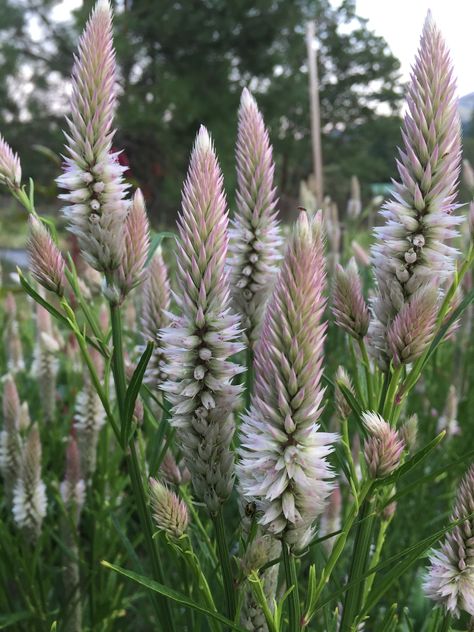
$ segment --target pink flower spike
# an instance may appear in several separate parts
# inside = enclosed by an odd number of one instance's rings
[[[0,133],[0,184],[4,184],[10,188],[19,189],[21,185],[21,180],[22,174],[20,161],[18,155],[12,151],[11,147],[6,142]]]
[[[65,263],[62,255],[59,249],[53,241],[49,232],[42,222],[32,215],[29,220],[30,224],[30,237],[27,246],[30,262],[30,267],[33,277],[46,289],[57,294],[58,296],[62,296],[64,292],[65,282]]]

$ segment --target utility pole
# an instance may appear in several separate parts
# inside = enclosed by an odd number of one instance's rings
[[[310,105],[311,134],[313,161],[313,169],[318,207],[321,208],[323,200],[324,192],[322,162],[321,139],[320,109],[319,96],[319,83],[317,65],[316,32],[316,25],[314,21],[310,21],[307,25],[306,32],[306,38],[308,62],[309,89]]]

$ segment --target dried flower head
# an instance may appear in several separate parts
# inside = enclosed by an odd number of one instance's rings
[[[378,292],[374,304],[376,320],[372,326],[371,337],[373,349],[382,368],[387,368],[387,331],[396,316],[417,292],[427,286],[438,288],[453,274],[456,250],[445,242],[457,234],[456,227],[462,219],[454,214],[460,164],[460,124],[451,63],[448,50],[441,34],[429,13],[425,21],[419,49],[408,90],[408,109],[402,128],[403,146],[398,163],[400,181],[396,183],[392,199],[384,205],[381,213],[386,219],[386,225],[376,229],[377,240],[372,249],[372,257],[376,275]]]
[[[430,557],[430,566],[424,584],[424,589],[426,596],[444,607],[445,610],[455,617],[459,617],[462,610],[474,616],[474,551],[472,534],[474,527],[474,468],[472,465],[459,486],[452,518],[453,522],[466,517],[465,521],[456,526],[448,532],[439,550],[432,551]]]
[[[438,293],[435,287],[427,287],[416,292],[402,308],[390,325],[387,332],[387,340],[389,355],[396,367],[402,364],[409,364],[421,356],[428,346],[433,338],[438,310]]]
[[[299,548],[304,547],[312,536],[314,521],[323,511],[332,488],[331,480],[333,476],[326,458],[331,451],[336,435],[319,431],[317,421],[321,413],[321,403],[324,390],[321,385],[323,353],[326,324],[322,322],[325,300],[323,294],[325,278],[321,216],[320,212],[311,221],[303,211],[297,221],[274,291],[266,309],[261,338],[255,350],[255,387],[249,410],[243,419],[241,430],[240,462],[238,468],[241,492],[247,501],[256,502],[260,523],[266,531]]]
[[[23,450],[21,464],[13,494],[13,516],[16,523],[25,533],[26,537],[33,543],[37,540],[41,531],[42,522],[46,514],[47,504],[46,489],[41,477],[41,443],[38,428],[36,423],[30,431]]]
[[[19,189],[21,185],[21,180],[22,174],[20,161],[17,154],[14,153],[11,148],[6,142],[0,133],[0,184],[4,184],[10,188]]]
[[[358,272],[357,265],[353,257],[345,270],[342,266],[338,264],[335,271],[335,281],[333,293],[333,301],[332,310],[335,318],[336,324],[356,339],[362,339],[367,333],[369,326],[370,315],[363,294],[361,281]]]
[[[77,235],[83,256],[92,267],[99,271],[110,272],[118,268],[122,260],[125,236],[125,227],[128,205],[124,198],[126,189],[122,175],[125,169],[118,163],[118,153],[112,153],[113,118],[116,107],[116,66],[112,38],[112,14],[109,1],[99,0],[90,17],[80,41],[72,76],[71,119],[66,119],[70,131],[66,135],[67,142],[64,172],[57,180],[59,186],[69,192],[59,196],[68,203],[63,212],[69,223],[69,230]]]
[[[370,474],[374,478],[382,478],[389,475],[397,468],[400,463],[402,454],[405,447],[403,441],[398,432],[387,423],[381,416],[374,412],[365,412],[362,416],[363,422],[370,435],[366,441],[364,447],[365,458]]]
[[[277,201],[273,180],[274,172],[274,165],[269,137],[261,114],[253,97],[248,90],[244,89],[240,102],[237,146],[236,150],[237,166],[237,191],[236,195],[237,209],[231,224],[230,263],[232,292],[239,312],[242,316],[244,328],[250,345],[253,346],[258,337],[264,306],[276,277],[277,263],[281,257],[280,253],[281,239],[275,210]]]
[[[48,230],[43,223],[33,216],[30,216],[30,238],[27,245],[28,252],[30,260],[30,267],[32,275],[44,288],[61,296],[64,294],[65,278],[64,272],[65,264],[62,255],[55,243],[54,243]]]
[[[157,527],[162,530],[170,537],[174,539],[178,539],[183,536],[186,531],[188,525],[189,519],[187,507],[184,501],[180,500],[176,494],[156,479],[150,477],[149,481],[150,489],[150,500],[154,520]]]
[[[222,178],[212,142],[206,129],[201,126],[192,152],[189,169],[183,192],[181,213],[178,223],[177,281],[180,291],[176,298],[181,312],[161,334],[167,359],[166,371],[170,379],[162,386],[172,405],[171,423],[176,427],[179,444],[192,477],[194,489],[199,499],[205,502],[211,514],[215,513],[230,494],[233,486],[234,459],[230,446],[234,432],[233,411],[238,403],[240,387],[232,384],[232,379],[242,369],[229,358],[243,347],[236,339],[239,333],[238,320],[229,310],[229,289],[225,266],[228,242],[227,228],[228,223]]]

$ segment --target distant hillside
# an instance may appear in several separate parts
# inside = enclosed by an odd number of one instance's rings
[[[469,122],[472,118],[474,113],[474,92],[464,96],[459,99],[459,110],[461,118],[462,123],[465,124]]]

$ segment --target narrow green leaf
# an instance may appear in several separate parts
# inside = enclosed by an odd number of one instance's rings
[[[201,605],[194,602],[184,595],[157,582],[156,581],[120,567],[103,560],[101,563],[104,567],[108,568],[134,581],[150,590],[158,593],[169,599],[189,608],[201,613],[218,621],[227,627],[238,632],[245,632],[245,630],[219,613],[212,611]]]
[[[150,246],[146,263],[146,267],[150,263],[157,249],[163,240],[167,238],[172,239],[176,239],[177,235],[175,233],[167,231],[162,231],[153,235]]]
[[[31,612],[26,611],[19,612],[5,615],[0,615],[0,630],[7,629],[7,628],[16,624],[22,621],[25,621],[32,618]]]
[[[121,431],[122,436],[123,446],[130,438],[130,431],[135,405],[148,364],[152,355],[154,346],[153,342],[149,342],[136,367],[126,392],[125,399],[125,417]]]

